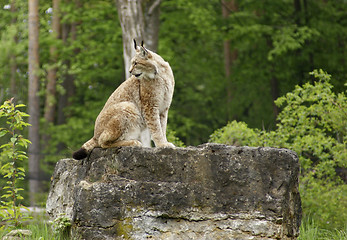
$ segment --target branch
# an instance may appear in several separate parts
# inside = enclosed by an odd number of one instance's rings
[[[220,0],[220,2],[221,6],[225,8],[229,13],[230,15],[230,13],[234,13],[238,11],[234,9],[227,4],[224,0]]]
[[[148,14],[148,15],[152,15],[153,11],[160,5],[161,1],[162,0],[157,0],[149,7]]]

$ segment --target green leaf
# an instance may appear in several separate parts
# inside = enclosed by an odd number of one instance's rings
[[[3,130],[0,130],[0,137],[2,137],[8,133],[9,132],[5,129],[1,129]]]

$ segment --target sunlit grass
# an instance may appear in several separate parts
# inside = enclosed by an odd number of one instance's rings
[[[347,224],[343,230],[339,230],[335,229],[336,230],[328,230],[320,228],[316,224],[313,220],[309,219],[304,219],[302,222],[300,229],[300,235],[298,239],[299,240],[347,240]]]
[[[25,240],[67,240],[67,238],[60,235],[54,232],[50,223],[33,223],[22,227],[22,229],[26,229],[31,231],[32,235],[30,237],[26,237]],[[0,239],[2,239],[6,234],[10,232],[14,228],[4,228],[0,230]]]
[[[0,226],[0,240],[7,234],[11,231],[15,229],[24,229],[29,230],[33,233],[30,237],[22,238],[28,240],[64,240],[68,238],[62,236],[54,231],[52,225],[48,220],[48,217],[44,209],[33,209],[29,212],[23,208],[22,210],[26,215],[30,216],[30,220],[27,220],[22,223],[22,226],[15,228],[9,224]],[[4,221],[2,224],[6,224]]]

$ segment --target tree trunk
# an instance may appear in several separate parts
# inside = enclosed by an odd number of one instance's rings
[[[63,82],[62,85],[65,91],[64,93],[59,95],[58,106],[57,123],[58,125],[66,123],[66,116],[63,110],[71,104],[70,100],[72,96],[74,96],[76,90],[74,82],[74,76],[68,73],[68,70],[66,72],[62,73]],[[63,42],[64,46],[68,46],[72,44],[77,38],[77,26],[81,23],[77,22],[71,23],[63,23],[61,31],[61,38]],[[67,69],[71,68],[69,59],[65,59],[63,63]],[[78,0],[74,0],[75,6],[77,8],[81,8],[81,2]],[[74,49],[74,55],[78,54],[80,50],[78,49]],[[70,0],[65,0],[66,2],[70,2]],[[65,13],[61,13],[64,15]]]
[[[305,25],[308,26],[310,25],[310,15],[308,9],[308,4],[307,0],[303,0],[304,16],[305,21]],[[316,52],[310,51],[309,50],[308,56],[309,54],[309,59],[308,68],[307,72],[309,72],[313,70],[315,65],[314,64],[314,53]],[[311,44],[311,41],[309,40],[308,39],[306,44],[309,45]],[[312,82],[313,85],[314,83],[314,82],[313,78],[311,78]],[[342,50],[346,48],[340,48]]]
[[[56,74],[57,72],[57,68],[55,65],[57,62],[57,49],[54,43],[50,48],[50,65],[54,65],[49,68],[47,76],[46,95],[44,118],[46,121],[46,123],[54,123],[56,104],[56,82],[57,78]],[[60,39],[60,19],[59,6],[60,0],[53,0],[53,7],[52,30],[52,34],[54,39]]]
[[[130,62],[135,53],[132,40],[135,39],[139,41],[143,40],[144,32],[144,21],[142,9],[141,2],[140,0],[116,0],[116,2],[120,24],[122,29],[123,49],[123,53],[125,72],[125,77],[127,80],[130,76],[129,70],[130,68]]]
[[[66,70],[66,72],[62,73],[63,82],[62,85],[65,91],[61,94],[59,96],[57,114],[57,124],[60,125],[66,123],[67,116],[65,111],[66,107],[71,106],[71,97],[75,96],[76,88],[74,82],[75,76],[71,74]],[[77,22],[71,23],[63,23],[62,26],[61,38],[63,42],[64,46],[68,46],[72,44],[77,38],[77,26],[81,23]],[[60,142],[57,146],[57,151],[59,152],[66,149],[66,145]],[[63,63],[69,70],[71,66],[69,59],[65,59]],[[82,6],[80,1],[76,0],[74,1],[76,8],[80,8]],[[74,54],[77,55],[81,49],[74,49]],[[61,13],[64,14],[66,13]]]
[[[56,91],[57,73],[57,69],[56,65],[58,60],[57,55],[57,49],[53,40],[53,44],[50,47],[50,66],[48,70],[47,76],[46,95],[44,113],[44,117],[46,126],[47,128],[50,124],[54,124],[56,112]],[[60,37],[60,13],[59,6],[60,0],[53,0],[52,4],[53,6],[52,29],[52,38],[57,41]],[[43,145],[43,149],[47,149],[49,146],[50,138],[50,134],[43,134],[42,139]]]
[[[64,112],[64,109],[69,106],[70,106],[71,102],[70,101],[71,97],[74,96],[76,88],[75,89],[74,80],[74,76],[70,74],[67,72],[65,72],[62,77],[63,77],[63,87],[65,90],[65,92],[59,96],[58,109],[57,123],[58,125],[63,124],[66,122],[66,116]],[[65,23],[62,27],[62,40],[64,43],[64,45],[68,45],[72,42],[76,40],[77,34],[77,27],[78,23],[74,23],[70,24]],[[68,70],[70,67],[70,61],[65,59],[64,64],[65,65]],[[75,49],[73,53],[78,54],[79,50],[80,49]]]
[[[17,90],[18,85],[17,84],[17,66],[16,57],[14,53],[13,53],[11,54],[10,55],[10,67],[11,71],[10,78],[10,92],[12,96],[12,97],[16,98],[14,100],[16,103],[17,99],[16,99],[18,91]],[[12,17],[11,24],[13,25],[17,23],[17,19],[16,14],[17,10],[15,0],[12,0],[11,3],[11,14],[13,15]],[[17,43],[18,41],[17,35],[15,35],[13,39],[14,43]]]
[[[157,53],[158,47],[159,30],[160,24],[159,18],[160,14],[160,6],[161,0],[152,0],[150,1],[145,1],[144,10],[143,9],[144,15],[144,20],[145,24],[144,33],[143,39],[147,48]]]
[[[272,100],[273,112],[275,120],[275,122],[278,114],[279,114],[280,110],[275,103],[275,101],[279,96],[279,89],[278,80],[276,76],[275,77],[275,72],[276,64],[274,63],[273,62],[270,68],[271,76],[270,83]],[[267,37],[267,44],[270,50],[271,48],[272,50],[273,46],[272,41],[270,37]]]
[[[278,113],[279,115],[279,109],[275,103],[275,101],[279,96],[279,92],[278,81],[276,77],[274,76],[272,76],[271,81],[271,94],[272,96],[273,112],[276,120]]]
[[[301,3],[300,1],[302,0],[294,0],[293,3],[295,11],[295,16],[294,14],[295,22],[299,27],[301,24]]]
[[[116,0],[117,9],[120,23],[122,30],[123,48],[123,52],[125,71],[125,77],[126,79],[130,77],[129,71],[131,58],[135,55],[135,51],[133,45],[133,38],[139,42],[144,41],[146,46],[151,50],[157,51],[158,43],[159,21],[160,8],[159,8],[161,0],[151,0],[147,1],[135,0]]]
[[[75,95],[76,89],[74,82],[75,78],[75,76],[70,74],[67,74],[65,79],[64,80],[64,87],[66,91],[66,97],[65,95],[66,100],[66,104],[65,107],[67,107],[71,105],[70,99]],[[70,33],[70,41],[73,42],[77,40],[77,28],[79,24],[82,24],[79,22],[75,22],[71,24]],[[73,50],[75,55],[78,55],[79,51],[80,53],[80,48],[76,48]],[[81,7],[81,3],[80,1],[76,1],[76,7],[80,8]],[[70,67],[70,62],[69,65]]]
[[[32,206],[36,204],[35,198],[37,193],[39,193],[41,185],[39,180],[40,168],[40,143],[39,130],[40,108],[38,92],[39,92],[39,13],[38,9],[39,1],[37,0],[29,0],[28,32],[29,38],[28,61],[28,103],[29,123],[32,125],[29,128],[29,133],[28,137],[31,142],[29,149],[29,182],[30,202]]]
[[[227,81],[226,87],[227,97],[227,118],[229,121],[232,117],[230,111],[230,105],[233,98],[233,91],[235,91],[235,87],[234,87],[232,82],[231,81],[232,67],[233,63],[237,60],[237,50],[231,50],[230,41],[231,40],[224,40],[223,48],[224,56],[224,62],[225,74]],[[222,12],[223,18],[228,18],[229,14],[238,10],[237,5],[235,0],[228,1],[224,0],[222,0],[221,4],[222,6]]]

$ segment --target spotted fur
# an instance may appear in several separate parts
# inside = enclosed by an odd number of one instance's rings
[[[168,142],[166,138],[166,132],[168,112],[173,97],[174,85],[174,77],[170,65],[159,55],[145,48],[143,45],[137,46],[134,40],[136,53],[131,62],[131,66],[129,70],[132,76],[120,85],[112,94],[107,101],[97,118],[95,123],[94,136],[89,140],[83,144],[81,148],[73,154],[73,158],[78,159],[84,158],[96,147],[108,148],[120,146],[142,146],[140,139],[141,132],[145,131],[148,127],[156,147],[175,147],[172,143]]]

